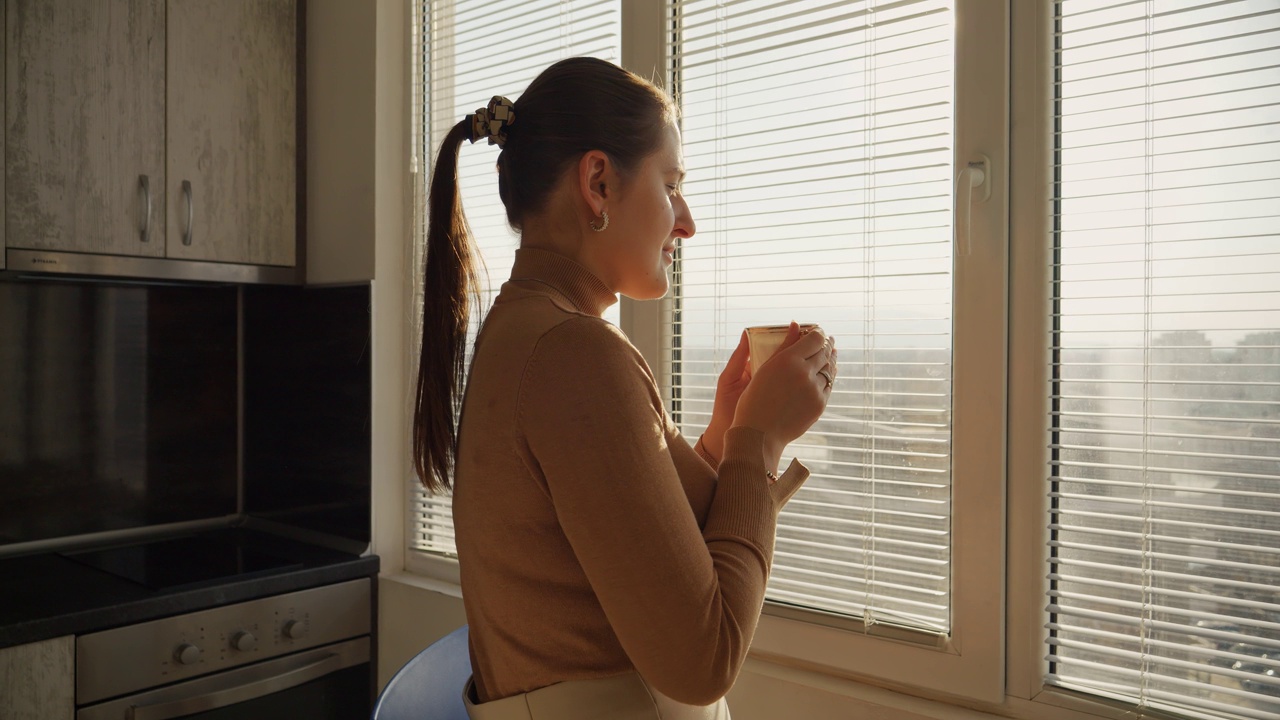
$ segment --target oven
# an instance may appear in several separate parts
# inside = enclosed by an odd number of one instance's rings
[[[372,704],[371,579],[363,578],[85,634],[76,638],[76,720],[164,720],[194,718],[205,720],[255,720],[259,718],[305,717],[311,720],[368,718]]]

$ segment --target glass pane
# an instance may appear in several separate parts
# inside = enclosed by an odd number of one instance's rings
[[[1057,98],[1056,297],[1053,470],[1052,683],[1204,718],[1263,718],[1280,714],[1280,364],[1280,7],[1269,1],[1142,3],[1099,11],[1095,2],[1060,1]]]
[[[769,600],[944,632],[950,625],[950,493],[952,269],[951,230],[953,21],[948,2],[736,3],[684,0],[672,4],[678,34],[672,69],[680,100],[688,177],[684,189],[699,231],[681,246],[676,264],[671,362],[673,415],[691,441],[700,435],[710,418],[716,379],[745,326],[816,322],[839,340],[840,374],[825,417],[789,448],[814,474],[781,514]]]

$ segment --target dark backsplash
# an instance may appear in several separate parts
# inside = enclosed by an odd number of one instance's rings
[[[244,514],[367,544],[369,538],[370,434],[369,287],[328,288],[138,285],[89,282],[0,280],[0,545]],[[238,506],[240,397],[238,339],[243,334],[243,506]]]
[[[236,512],[237,385],[236,374],[237,313],[235,288],[216,287],[137,286],[62,282],[0,282],[0,473],[0,543],[21,542],[228,515]]]
[[[367,544],[370,537],[371,379],[369,285],[330,288],[246,287],[244,305],[245,361],[245,511],[252,516]]]

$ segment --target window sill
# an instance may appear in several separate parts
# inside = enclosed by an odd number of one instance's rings
[[[1122,720],[1135,717],[1135,706],[1095,701],[1073,694],[1046,687],[1034,700],[1006,696],[1000,704],[979,703],[932,693],[926,690],[881,683],[874,679],[858,679],[830,674],[824,670],[807,667],[791,659],[766,657],[753,650],[744,665],[739,683],[745,675],[750,681],[732,692],[729,698],[750,707],[758,703],[777,699],[763,697],[783,692],[788,685],[794,687],[804,699],[797,701],[806,707],[813,705],[818,717],[866,716],[896,720],[992,720],[996,718],[1012,718],[1018,720]],[[756,691],[750,679],[766,679],[762,687]],[[1165,716],[1148,712],[1144,717],[1161,718]]]
[[[393,574],[392,578],[402,576],[414,578],[423,581],[429,581],[452,588],[451,593],[461,598],[459,566],[456,559],[434,555],[411,549],[406,549],[403,572]]]
[[[380,581],[395,583],[420,590],[424,590],[461,600],[461,590],[459,585],[424,576],[411,571],[406,570],[400,572],[383,574],[379,576]]]

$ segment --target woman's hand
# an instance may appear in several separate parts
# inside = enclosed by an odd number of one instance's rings
[[[746,333],[744,329],[737,347],[731,355],[724,369],[718,379],[711,420],[702,437],[703,448],[716,460],[723,458],[724,433],[733,423],[739,401],[751,378],[749,359],[749,345]]]
[[[802,435],[819,419],[826,407],[837,371],[837,354],[833,341],[819,329],[802,335],[797,324],[792,322],[781,348],[765,363],[741,394],[732,425],[752,427],[762,432],[765,437],[765,464],[776,468],[786,445]]]

